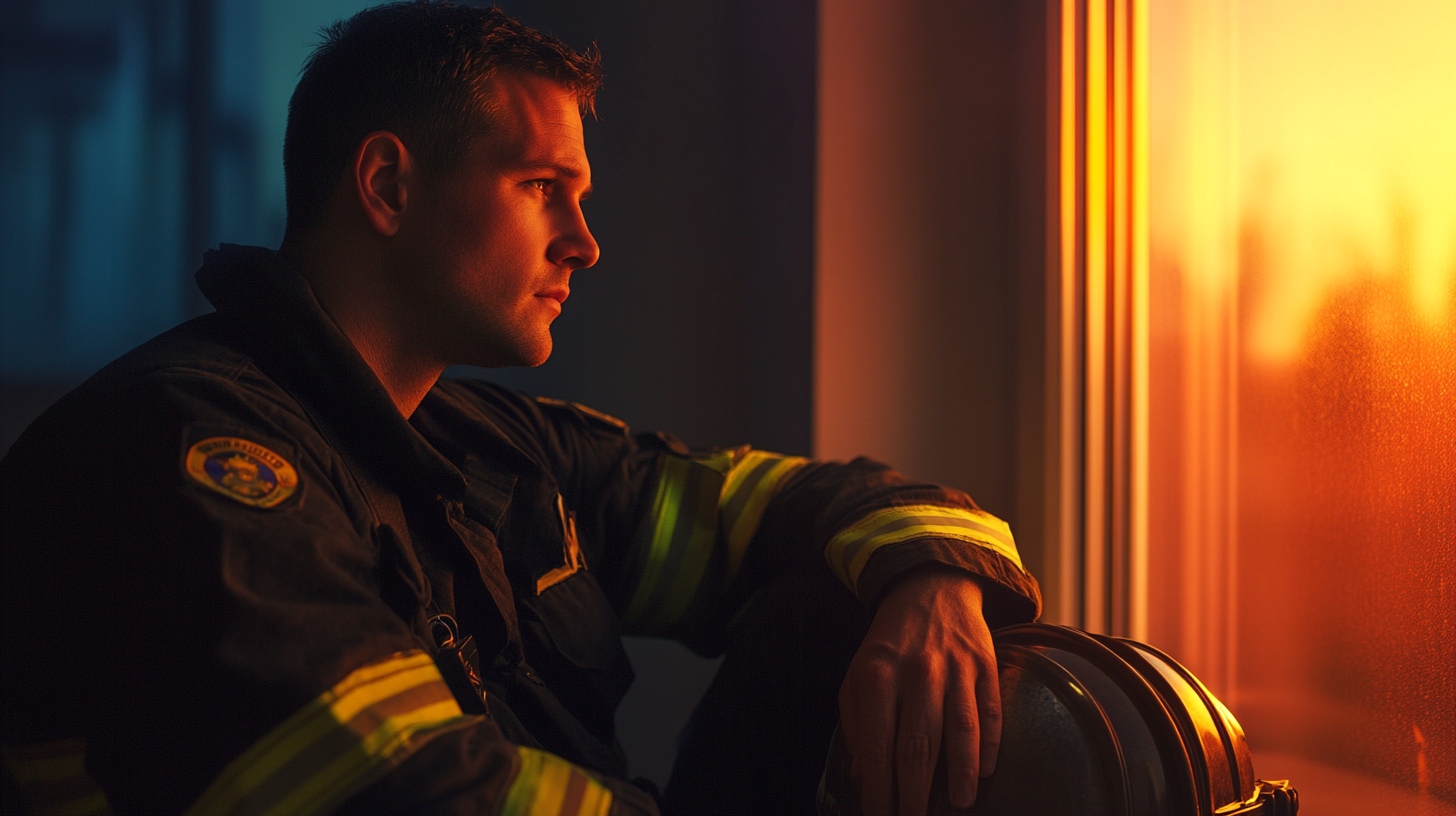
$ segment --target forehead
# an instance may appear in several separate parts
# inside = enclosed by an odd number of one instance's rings
[[[584,167],[586,160],[581,116],[575,95],[554,81],[534,76],[503,75],[492,79],[488,91],[496,127],[482,142],[482,148],[492,161],[512,164],[567,163]]]

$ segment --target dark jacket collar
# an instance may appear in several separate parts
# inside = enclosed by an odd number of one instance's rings
[[[196,278],[200,289],[227,324],[245,340],[247,350],[260,367],[307,410],[325,436],[351,463],[367,472],[355,474],[397,493],[425,491],[458,501],[464,497],[466,482],[459,470],[437,452],[400,414],[377,376],[318,302],[308,282],[273,251],[264,248],[224,244],[217,250],[207,252]]]

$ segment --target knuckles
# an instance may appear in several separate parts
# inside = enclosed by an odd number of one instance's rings
[[[944,713],[946,730],[962,734],[968,734],[977,732],[981,716],[974,704],[969,702],[950,704],[946,706]]]
[[[1002,716],[1002,710],[999,695],[987,695],[980,701],[979,710],[979,719],[983,721],[1000,723]]]
[[[909,766],[918,769],[930,767],[934,753],[930,736],[919,731],[903,736],[898,751],[901,767]]]

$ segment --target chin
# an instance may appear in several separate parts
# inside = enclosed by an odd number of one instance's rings
[[[521,367],[532,368],[537,367],[543,364],[549,359],[550,354],[548,350],[547,352],[539,355],[524,359],[515,365]]]
[[[481,344],[490,350],[485,353],[464,354],[473,360],[465,364],[489,368],[502,368],[515,367],[532,368],[540,366],[548,360],[553,349],[552,339],[547,333],[543,340],[532,343],[523,343],[516,337],[516,342],[507,344],[499,343]]]
[[[553,342],[549,333],[542,333],[545,335],[535,343],[527,347],[523,346],[520,350],[519,361],[514,364],[523,367],[536,367],[545,363],[549,358],[553,350]]]

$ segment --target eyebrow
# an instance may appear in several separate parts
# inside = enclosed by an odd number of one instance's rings
[[[518,165],[520,169],[529,171],[542,170],[553,170],[563,175],[573,179],[581,177],[582,170],[572,165],[560,161],[548,160],[525,160]]]
[[[520,169],[527,171],[552,170],[564,176],[574,179],[580,178],[582,174],[581,170],[569,164],[557,161],[545,160],[529,160],[523,162],[519,165]],[[594,190],[594,185],[588,185],[578,200],[583,201],[590,197]]]

